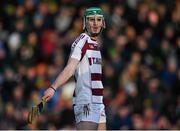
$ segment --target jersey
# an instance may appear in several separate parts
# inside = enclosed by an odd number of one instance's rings
[[[72,44],[70,57],[79,60],[79,63],[75,71],[74,77],[75,75],[75,80],[76,84],[75,85],[75,89],[73,97],[73,104],[78,104],[97,103],[103,103],[103,86],[101,78],[102,76],[102,61],[100,49],[98,44],[97,41],[92,40],[86,33],[82,33],[74,42],[73,44]]]

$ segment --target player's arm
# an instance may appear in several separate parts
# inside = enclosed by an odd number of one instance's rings
[[[79,60],[74,58],[71,58],[70,56],[68,63],[64,69],[58,76],[55,81],[45,92],[43,98],[42,96],[42,100],[38,105],[34,105],[31,109],[28,115],[28,120],[27,122],[31,124],[36,122],[37,119],[41,112],[42,112],[44,108],[45,102],[49,101],[53,96],[57,88],[61,86],[71,77],[75,70],[79,62]]]
[[[70,57],[66,66],[63,70],[58,76],[54,82],[52,84],[45,92],[43,97],[41,98],[45,100],[45,101],[49,101],[51,99],[55,92],[56,89],[57,91],[57,88],[62,86],[73,74],[74,73],[76,68],[79,63],[79,60],[74,58],[72,58]]]

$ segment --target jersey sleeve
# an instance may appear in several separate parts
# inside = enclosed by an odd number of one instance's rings
[[[81,34],[73,43],[71,47],[71,52],[70,57],[73,58],[74,58],[80,61],[80,60],[82,56],[82,49],[86,41],[86,39],[85,34]]]

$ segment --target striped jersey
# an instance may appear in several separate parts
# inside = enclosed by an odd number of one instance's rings
[[[97,41],[92,40],[86,33],[82,33],[74,42],[73,44],[72,44],[70,57],[79,60],[79,63],[75,71],[75,81],[76,81],[74,94],[73,97],[73,104],[78,104],[97,103],[103,103],[103,87],[101,78],[102,76],[102,67],[101,63],[102,63],[101,53],[99,47],[99,43],[98,45]]]

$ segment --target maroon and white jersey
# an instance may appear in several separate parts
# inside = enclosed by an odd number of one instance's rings
[[[75,72],[75,78],[76,82],[75,86],[75,90],[73,99],[73,103],[76,104],[98,103],[103,103],[103,87],[101,78],[102,76],[102,68],[101,64],[102,62],[100,50],[97,41],[93,41],[86,33],[82,33],[74,42],[72,45],[71,49],[71,53],[70,57],[79,60],[79,63],[77,68]]]

